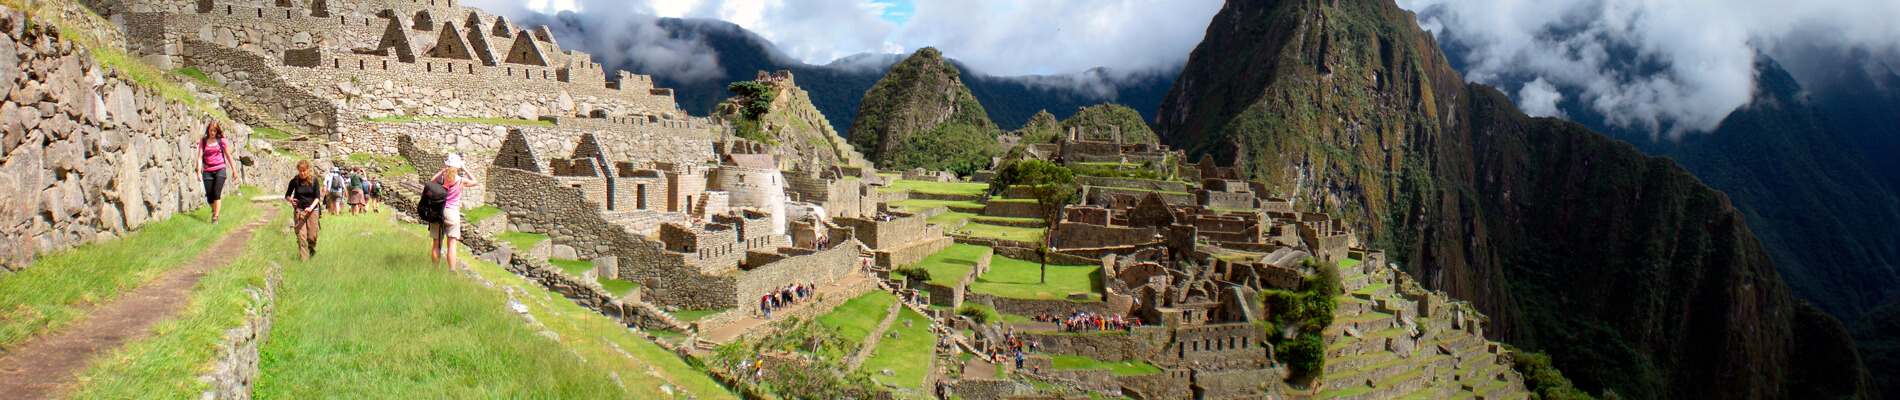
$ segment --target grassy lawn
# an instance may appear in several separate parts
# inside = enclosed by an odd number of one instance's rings
[[[667,397],[656,385],[617,386],[607,373],[617,369],[622,376],[642,376],[648,364],[615,354],[603,340],[626,348],[639,346],[619,324],[585,311],[487,263],[463,255],[489,279],[521,287],[531,311],[559,310],[536,316],[561,338],[555,341],[539,335],[505,307],[507,295],[434,265],[418,250],[429,245],[413,225],[399,230],[384,213],[326,219],[319,255],[307,263],[289,261],[290,253],[283,253],[287,273],[271,338],[262,348],[257,394],[259,398],[642,398]]]
[[[271,261],[297,252],[288,227],[279,223],[272,223],[257,230],[252,240],[245,247],[245,254],[224,267],[208,272],[192,290],[187,306],[172,318],[161,321],[153,326],[154,336],[130,343],[103,356],[81,373],[72,388],[71,399],[110,398],[194,398],[210,387],[196,378],[216,356],[215,346],[223,342],[225,330],[238,326],[248,317],[246,308],[258,304],[244,289],[265,287],[265,275]],[[280,203],[280,222],[289,215],[289,210]],[[248,207],[248,204],[233,202],[226,207]]]
[[[912,190],[922,193],[981,196],[988,189],[989,185],[980,183],[943,182],[908,180],[897,180],[880,190],[890,192]]]
[[[965,226],[958,232],[971,236],[1029,242],[1040,242],[1047,228],[1028,228],[986,224],[973,221]]]
[[[633,289],[640,287],[639,283],[619,279],[597,278],[597,282],[600,283],[603,288],[617,297],[624,297],[631,293]]]
[[[493,206],[483,206],[477,208],[464,210],[464,214],[470,225],[478,224],[479,222],[501,214],[502,210]]]
[[[1060,355],[1054,355],[1052,359],[1053,368],[1057,370],[1081,370],[1110,369],[1115,376],[1143,375],[1161,373],[1161,369],[1148,363],[1136,360],[1130,360],[1118,362],[1102,362],[1080,356]]]
[[[919,212],[937,207],[952,207],[950,211],[954,212],[957,207],[979,210],[984,206],[975,201],[937,200],[913,199],[909,199],[901,201],[889,203],[893,205],[901,206],[912,212]]]
[[[399,123],[418,121],[459,122],[504,125],[551,127],[557,126],[553,122],[534,120],[499,118],[451,118],[421,117],[392,116],[377,118],[367,118],[369,122]]]
[[[1364,261],[1359,259],[1348,258],[1343,261],[1339,262],[1338,267],[1342,269],[1352,267],[1362,263]]]
[[[974,267],[980,258],[989,251],[988,247],[957,243],[927,257],[913,266],[928,271],[931,277],[930,283],[946,286],[953,286]]]
[[[685,310],[669,313],[679,320],[688,323],[698,321],[709,316],[729,311],[731,309],[719,309],[717,310]]]
[[[577,277],[583,276],[585,272],[594,269],[594,264],[588,261],[571,260],[555,259],[550,259],[548,262],[568,274]]]
[[[536,244],[549,238],[546,235],[509,231],[498,235],[495,239],[510,243],[517,252],[525,252]]]
[[[210,209],[206,207],[176,215],[168,220],[149,223],[136,232],[117,240],[83,245],[62,253],[42,255],[27,269],[0,277],[0,351],[40,334],[65,328],[96,306],[114,300],[122,293],[136,288],[192,260],[225,234],[250,221],[259,211],[239,199],[258,195],[259,189],[247,187],[225,205],[223,219],[216,225],[210,223]]]
[[[949,229],[964,221],[978,216],[980,214],[965,212],[960,212],[951,210],[936,216],[929,217],[926,221],[927,223],[939,225]]]
[[[1032,299],[1064,299],[1069,292],[1091,293],[1097,300],[1100,294],[1099,265],[1070,266],[1066,265],[1048,265],[1047,283],[1039,284],[1040,264],[1031,262],[1000,257],[993,257],[991,263],[991,271],[980,276],[970,287],[971,291],[1013,298]]]
[[[390,178],[414,179],[418,173],[416,168],[405,159],[397,156],[388,156],[365,153],[355,153],[348,156],[348,160],[357,165],[372,165],[386,167],[381,175]]]
[[[897,320],[893,322],[890,331],[898,333],[896,338],[887,337],[881,340],[873,356],[865,360],[859,369],[871,374],[872,378],[882,384],[895,387],[920,388],[930,362],[929,358],[934,357],[934,346],[935,337],[929,330],[930,320],[906,307],[901,309]],[[878,372],[885,369],[893,370],[894,375],[886,376]],[[903,325],[904,321],[911,321],[911,326],[907,327]]]
[[[882,291],[872,291],[846,302],[831,312],[817,318],[816,322],[839,329],[839,336],[860,344],[888,313],[889,307],[898,301],[892,294]],[[850,346],[851,350],[860,346]]]

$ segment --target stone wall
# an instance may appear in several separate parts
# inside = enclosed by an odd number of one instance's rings
[[[180,46],[186,56],[184,66],[197,68],[232,92],[262,108],[276,118],[293,124],[298,128],[311,133],[326,134],[334,132],[337,125],[337,109],[330,101],[310,94],[292,84],[271,68],[274,63],[253,53],[216,45],[193,38],[184,38]]]
[[[1199,205],[1194,195],[1186,193],[1158,192],[1147,190],[1129,189],[1109,187],[1098,187],[1090,186],[1085,189],[1086,204],[1099,205],[1116,205],[1115,197],[1123,195],[1130,196],[1135,199],[1139,199],[1151,192],[1158,193],[1167,205]]]
[[[1073,301],[1062,299],[1022,299],[998,296],[982,293],[967,293],[964,300],[992,306],[1000,313],[1028,316],[1043,314],[1064,315],[1075,312],[1089,312],[1101,314],[1114,314],[1108,304],[1097,299],[1090,299],[1090,301]],[[1056,295],[1066,295],[1060,293]]]
[[[1169,192],[1188,192],[1190,188],[1186,182],[1149,180],[1128,178],[1118,178],[1087,176],[1079,176],[1075,178],[1075,183],[1086,186],[1093,186]]]
[[[857,242],[849,241],[836,245],[831,249],[810,254],[785,258],[753,269],[739,276],[736,285],[736,292],[739,299],[751,299],[755,301],[740,301],[739,309],[748,315],[759,310],[757,299],[788,284],[815,284],[821,286],[829,284],[852,273],[859,268]]]
[[[358,121],[345,121],[343,130],[367,132],[363,134],[345,134],[342,139],[347,150],[392,155],[397,154],[397,138],[408,134],[423,148],[440,149],[445,152],[491,152],[499,149],[510,131],[519,130],[534,154],[567,156],[583,135],[591,133],[596,136],[606,157],[611,160],[630,160],[696,163],[714,158],[711,141],[714,135],[703,129],[677,128],[660,128],[595,131],[562,127],[509,126],[470,122],[420,121],[385,123]]]
[[[949,391],[964,400],[998,400],[1007,395],[1026,394],[1033,390],[1029,385],[1009,380],[987,379],[964,379],[949,383]]]
[[[874,251],[874,261],[877,265],[887,267],[896,267],[916,264],[929,256],[945,249],[954,244],[954,240],[948,237],[939,236],[934,238],[929,238],[901,247],[894,249]]]
[[[996,217],[1029,218],[1041,218],[1045,215],[1041,204],[1033,201],[1002,201],[992,200],[985,205],[982,215]]]
[[[1234,398],[1261,394],[1264,385],[1283,379],[1283,370],[1276,369],[1249,369],[1225,371],[1207,372],[1196,371],[1192,377],[1194,386],[1200,389],[1198,393],[1204,398]]]
[[[1148,227],[1138,228],[1094,225],[1072,222],[1063,222],[1058,224],[1052,236],[1055,243],[1067,248],[1120,247],[1157,242],[1154,228]]]
[[[1079,356],[1106,362],[1116,362],[1135,359],[1141,354],[1136,350],[1137,346],[1127,334],[1109,332],[1080,334],[1054,333],[1018,332],[1018,335],[1038,343],[1042,352],[1050,354]]]
[[[117,238],[154,221],[160,221],[206,204],[198,170],[195,143],[210,120],[193,107],[134,84],[118,71],[101,66],[89,51],[51,33],[56,25],[42,21],[29,23],[22,12],[0,9],[0,87],[7,94],[0,101],[0,203],[11,205],[0,209],[0,273],[27,268],[38,254],[64,251],[78,245]],[[226,179],[226,197],[235,197],[240,185],[253,184],[280,192],[288,173],[280,158],[253,155],[249,128],[227,122],[225,131],[234,146],[232,174]]]
[[[1118,377],[1124,389],[1124,394],[1136,399],[1145,400],[1182,399],[1192,398],[1193,394],[1190,387],[1191,377],[1191,372],[1184,369],[1172,369],[1156,374]]]
[[[282,266],[274,263],[265,272],[265,281],[262,287],[248,288],[244,291],[250,295],[252,303],[246,307],[246,316],[237,327],[227,330],[223,336],[224,340],[215,349],[216,354],[209,372],[198,377],[213,387],[204,393],[203,399],[251,399],[255,381],[259,376],[260,348],[268,338],[274,317],[276,293],[282,282]]]

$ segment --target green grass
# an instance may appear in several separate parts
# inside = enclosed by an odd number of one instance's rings
[[[950,207],[953,212],[958,206],[967,209],[975,209],[979,210],[983,208],[983,204],[973,201],[943,200],[908,199],[901,201],[893,202],[889,203],[893,205],[901,206],[912,212],[919,212],[937,207]]]
[[[553,127],[557,125],[553,122],[534,120],[499,118],[450,118],[428,117],[389,116],[377,118],[364,118],[370,122],[393,123],[401,123],[417,121],[429,121],[475,123],[499,125],[532,126],[541,127]]]
[[[959,232],[971,236],[1027,242],[1040,242],[1047,229],[1042,227],[1030,228],[994,225],[972,221],[964,226]]]
[[[974,213],[954,211],[947,211],[941,214],[927,218],[926,222],[930,224],[934,224],[942,226],[947,230],[965,221],[978,216],[978,214]]]
[[[1349,258],[1345,260],[1340,262],[1338,266],[1341,270],[1348,268],[1361,264],[1364,260]]]
[[[257,230],[254,237],[244,248],[244,254],[224,267],[209,271],[191,291],[187,306],[175,316],[159,322],[152,327],[153,336],[132,342],[101,357],[78,376],[73,386],[70,398],[79,399],[107,398],[195,398],[208,386],[196,379],[217,355],[214,347],[223,342],[225,330],[239,326],[248,316],[247,309],[259,305],[244,289],[265,287],[265,275],[271,260],[282,254],[294,254],[296,250],[287,226],[273,222]],[[276,221],[284,221],[290,213],[282,203],[274,205],[281,213]],[[250,207],[234,201],[229,207]]]
[[[873,356],[865,360],[860,366],[860,370],[870,373],[874,380],[888,386],[908,388],[921,388],[921,383],[928,372],[929,359],[934,357],[934,346],[935,337],[929,330],[930,320],[922,315],[906,308],[900,310],[900,314],[891,326],[890,331],[897,332],[898,337],[894,338],[887,337],[881,340]],[[886,376],[878,372],[885,369],[893,370],[894,375]],[[911,326],[907,327],[903,325],[904,321],[911,321]]]
[[[945,286],[953,286],[976,265],[981,256],[989,251],[988,247],[957,243],[927,257],[913,266],[927,270],[931,276],[930,283]]]
[[[195,67],[186,67],[176,69],[173,71],[179,74],[196,80],[208,86],[222,86],[222,85]]]
[[[262,126],[253,126],[251,129],[264,139],[273,140],[287,140],[292,138],[292,136],[279,130],[273,128]]]
[[[896,303],[896,299],[892,294],[882,291],[871,291],[845,302],[831,312],[817,318],[816,322],[839,329],[840,336],[855,343],[862,343],[883,318],[888,315],[889,307]],[[852,350],[859,346],[850,346]]]
[[[908,180],[897,180],[880,190],[890,192],[910,190],[922,193],[981,196],[988,190],[989,185],[981,183],[947,182],[943,182]]]
[[[490,205],[486,205],[478,208],[464,210],[464,215],[468,220],[471,225],[476,224],[491,217],[501,214],[502,210]]]
[[[596,267],[590,261],[555,259],[548,259],[549,263],[566,273],[578,277],[583,276],[584,273]]]
[[[241,201],[229,201],[225,206],[223,218],[219,224],[209,224],[210,210],[206,207],[176,215],[168,220],[150,223],[121,239],[79,246],[70,251],[40,256],[37,261],[25,270],[0,277],[0,349],[11,347],[37,335],[66,328],[97,305],[105,303],[192,260],[225,234],[250,221],[259,212]],[[245,187],[237,198],[247,198],[261,193],[257,188]]]
[[[626,377],[642,377],[648,364],[664,363],[671,357],[645,357],[641,363],[610,351],[608,342],[633,352],[641,346],[620,326],[533,286],[491,264],[463,255],[485,278],[523,289],[519,297],[560,340],[545,338],[504,307],[508,295],[433,264],[418,249],[428,247],[413,225],[398,230],[385,213],[327,218],[319,254],[307,263],[291,261],[292,253],[277,255],[287,260],[285,282],[271,339],[263,346],[256,395],[261,398],[664,398],[657,385],[635,384],[623,389],[607,376],[610,369]],[[676,380],[693,378],[689,375],[668,375]]]
[[[698,321],[708,316],[717,314],[729,311],[731,309],[719,309],[715,310],[683,310],[670,313],[680,321],[689,323]]]
[[[509,231],[496,236],[495,239],[510,243],[517,252],[525,252],[536,244],[548,239],[546,235]]]
[[[1091,293],[1091,300],[1099,300],[1101,283],[1099,279],[1100,265],[1068,266],[1070,265],[1048,265],[1047,283],[1039,283],[1040,264],[1003,257],[992,257],[990,271],[980,276],[970,287],[971,291],[1012,298],[1031,299],[1064,299],[1070,292]]]
[[[1148,363],[1137,360],[1129,360],[1118,362],[1103,362],[1080,356],[1064,355],[1053,355],[1052,359],[1053,369],[1058,370],[1086,370],[1107,369],[1117,376],[1143,375],[1161,373],[1161,369]]]
[[[597,278],[596,280],[604,289],[618,297],[624,297],[631,293],[633,289],[640,287],[639,283],[619,279]]]

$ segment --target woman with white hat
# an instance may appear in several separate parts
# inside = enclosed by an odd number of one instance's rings
[[[442,185],[447,192],[443,215],[443,222],[431,224],[430,231],[433,244],[431,258],[439,263],[443,257],[447,258],[450,269],[456,268],[456,255],[455,244],[461,237],[462,214],[459,203],[463,188],[479,186],[479,182],[464,172],[464,160],[459,154],[451,153],[447,157],[442,170],[430,179]]]

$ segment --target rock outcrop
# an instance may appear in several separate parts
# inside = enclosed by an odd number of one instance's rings
[[[1764,249],[1723,194],[1707,187],[1669,160],[1651,157],[1569,121],[1527,117],[1494,88],[1466,83],[1448,66],[1432,35],[1417,28],[1414,15],[1385,0],[1228,2],[1214,20],[1158,114],[1157,129],[1167,143],[1239,168],[1274,192],[1294,196],[1301,207],[1340,214],[1429,287],[1472,301],[1492,319],[1494,337],[1530,350],[1547,352],[1582,389],[1630,398],[1801,398],[1869,395],[1866,373],[1843,338],[1841,325],[1791,296]],[[1845,377],[1833,383],[1806,378],[1815,376]]]

